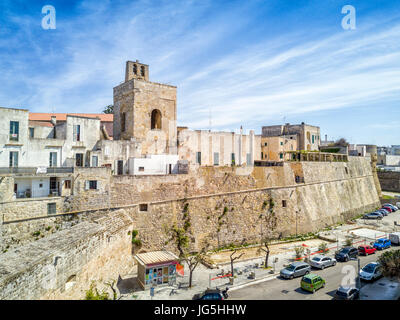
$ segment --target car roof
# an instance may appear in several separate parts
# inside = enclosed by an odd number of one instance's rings
[[[315,279],[313,278],[320,277],[318,274],[313,274],[311,273],[306,275],[305,274],[304,278]]]
[[[337,291],[346,292],[346,293],[352,289],[357,289],[353,287],[341,286],[337,289]]]
[[[294,267],[305,265],[309,265],[307,263],[299,261],[291,263],[291,265],[296,266]]]
[[[207,294],[220,293],[220,290],[218,289],[206,289],[203,293],[203,295]]]
[[[379,265],[379,263],[377,262],[371,262],[367,264],[364,266],[364,267],[368,265]]]

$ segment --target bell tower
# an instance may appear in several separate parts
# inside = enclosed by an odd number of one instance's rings
[[[149,66],[136,60],[135,62],[131,61],[126,61],[125,82],[114,88],[114,140],[133,140],[141,144],[142,155],[157,154],[177,154],[177,130],[176,121],[177,117],[176,104],[176,95],[177,87],[165,84],[157,83],[149,81]]]
[[[131,61],[126,61],[125,81],[126,82],[132,79],[141,79],[147,81],[149,80],[149,66],[145,64],[141,63],[137,60],[135,62]]]

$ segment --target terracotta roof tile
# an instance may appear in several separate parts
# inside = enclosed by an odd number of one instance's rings
[[[94,118],[98,117],[103,122],[112,122],[113,120],[113,114],[95,113],[29,113],[29,120],[34,121],[50,121],[52,116],[56,116],[56,120],[59,121],[66,121],[67,114],[68,115],[79,116],[91,118]]]

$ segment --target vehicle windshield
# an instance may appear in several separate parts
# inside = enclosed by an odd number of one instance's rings
[[[338,296],[342,296],[347,297],[347,292],[344,292],[339,290],[337,291],[336,292],[336,293]]]
[[[295,270],[295,266],[291,265],[289,265],[289,266],[285,268],[290,271],[291,271]]]
[[[311,283],[311,279],[309,278],[305,278],[305,276],[302,280],[305,282],[310,284]]]
[[[384,239],[379,239],[378,238],[377,243],[383,243],[384,241]]]
[[[341,253],[347,254],[350,250],[349,248],[342,248],[344,249],[340,250],[340,254]]]
[[[321,260],[321,258],[319,257],[315,257],[311,260],[316,261],[317,261],[317,262]]]
[[[362,270],[365,272],[369,273],[373,273],[376,265],[374,264],[367,264]]]

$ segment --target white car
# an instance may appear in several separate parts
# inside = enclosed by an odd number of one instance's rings
[[[360,271],[359,276],[360,274],[360,279],[367,281],[372,281],[377,279],[381,277],[382,275],[380,264],[377,262],[371,262],[364,266]]]
[[[324,267],[335,266],[337,262],[336,259],[324,256],[325,255],[316,255],[310,260],[309,264],[313,267],[321,269],[322,269],[326,268]]]

